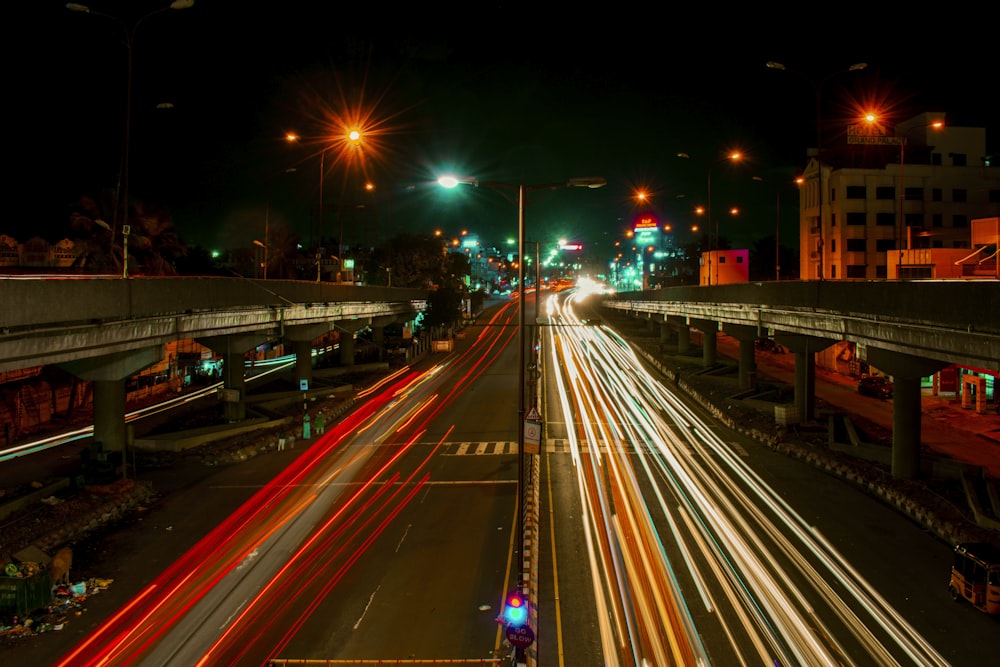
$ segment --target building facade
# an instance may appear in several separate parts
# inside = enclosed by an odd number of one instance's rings
[[[963,278],[996,277],[996,237],[992,238],[992,248],[973,247],[972,220],[1000,217],[1000,174],[986,155],[986,129],[942,126],[946,114],[927,112],[892,128],[865,125],[848,128],[843,137],[820,156],[811,157],[804,174],[800,197],[800,274],[803,279],[916,279],[929,277],[924,261],[932,254],[912,252],[918,250],[948,249],[951,261],[966,259]]]

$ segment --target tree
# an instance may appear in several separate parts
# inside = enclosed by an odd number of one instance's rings
[[[148,275],[160,276],[177,275],[175,262],[187,255],[188,249],[174,229],[172,220],[165,211],[145,205],[139,201],[134,201],[130,219],[130,231],[127,242],[131,266],[134,260],[137,264],[136,271]]]
[[[451,326],[460,319],[463,311],[463,303],[464,293],[449,286],[444,286],[431,291],[429,295],[423,321],[427,327],[432,328]]]
[[[387,268],[391,269],[392,287],[413,287],[426,288],[439,283],[444,273],[444,255],[439,241],[433,238],[408,234],[401,234],[390,239],[388,243]]]
[[[458,252],[447,252],[445,257],[442,276],[438,283],[443,286],[448,286],[460,291],[464,291],[471,271],[469,259],[464,253]]]

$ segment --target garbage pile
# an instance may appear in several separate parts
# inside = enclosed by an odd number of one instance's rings
[[[44,633],[62,630],[73,617],[80,616],[86,609],[87,601],[93,596],[110,587],[114,580],[110,579],[93,578],[52,589],[49,601],[43,606],[35,608],[27,612],[18,612],[3,614],[0,618],[0,641],[11,642]],[[5,576],[0,578],[0,587],[4,584],[4,579],[9,579],[9,564],[4,572]]]
[[[32,547],[17,554],[0,568],[0,640],[8,642],[47,632],[62,630],[71,618],[82,614],[90,597],[108,588],[112,583],[112,579],[92,578],[84,581],[72,582],[67,577],[66,582],[52,586],[53,559],[37,548]]]

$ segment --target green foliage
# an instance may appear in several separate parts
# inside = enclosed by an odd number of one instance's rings
[[[432,238],[406,234],[401,234],[390,239],[387,246],[386,266],[391,268],[391,282],[393,287],[408,287],[425,288],[438,283],[444,273],[444,257],[440,242]]]
[[[450,325],[461,319],[464,294],[465,293],[446,286],[430,291],[428,298],[427,309],[424,314],[424,324],[430,328]]]

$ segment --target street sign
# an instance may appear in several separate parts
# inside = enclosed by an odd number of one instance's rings
[[[847,144],[878,145],[905,145],[906,141],[904,137],[849,134],[847,138]]]
[[[539,412],[536,407],[532,407],[529,411],[524,420],[530,421],[541,422],[542,418]]]
[[[541,429],[541,422],[523,421],[524,439],[524,454],[538,454],[540,449]]]
[[[535,638],[534,633],[530,626],[526,625],[520,626],[506,625],[506,636],[512,645],[518,648],[526,648],[532,644]]]

